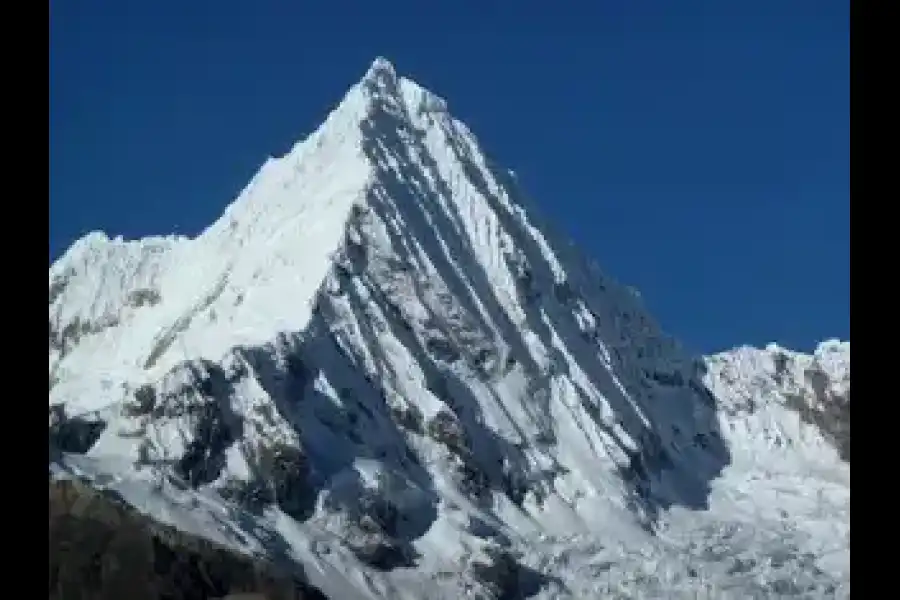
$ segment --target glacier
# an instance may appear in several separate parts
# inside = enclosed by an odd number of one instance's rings
[[[778,347],[738,348],[709,357],[693,356],[656,324],[634,290],[611,279],[544,220],[513,175],[489,159],[470,130],[450,114],[446,101],[403,76],[380,57],[310,136],[279,158],[270,158],[218,220],[195,237],[163,236],[130,241],[95,232],[81,238],[49,268],[50,477],[74,478],[113,492],[150,517],[242,552],[293,565],[330,598],[849,598],[849,342],[825,341],[810,355]]]

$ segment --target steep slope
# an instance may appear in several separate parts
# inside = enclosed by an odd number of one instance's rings
[[[51,268],[51,449],[86,456],[56,455],[56,467],[112,489],[159,520],[221,538],[242,552],[268,552],[255,531],[283,540],[286,556],[305,565],[312,581],[331,597],[562,596],[636,590],[644,597],[694,591],[699,584],[683,560],[684,540],[675,540],[670,514],[712,514],[713,482],[733,459],[722,433],[713,388],[723,382],[715,363],[688,356],[648,316],[634,292],[608,279],[539,221],[512,176],[491,164],[466,126],[451,117],[444,101],[396,72],[380,58],[313,134],[282,158],[269,160],[218,221],[194,239],[172,238],[124,242],[95,233],[80,241]],[[631,552],[657,553],[681,575],[649,574]],[[183,510],[203,504],[215,515],[241,513],[241,523],[213,517],[197,527],[201,513]],[[734,543],[737,552],[753,552],[760,535],[749,522],[746,547]],[[785,560],[785,573],[812,573],[817,567]],[[825,574],[814,573],[807,586],[836,586]],[[710,540],[723,530],[717,517],[704,522]],[[578,549],[578,558],[561,564],[559,548]],[[595,572],[599,557],[614,566]]]

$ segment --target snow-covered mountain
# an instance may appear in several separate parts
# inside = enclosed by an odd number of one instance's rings
[[[743,348],[708,358],[690,356],[650,318],[634,291],[613,281],[542,222],[511,174],[489,160],[468,128],[449,114],[446,102],[377,60],[316,131],[281,158],[270,159],[218,220],[195,238],[165,237],[128,241],[93,232],[74,244],[49,270],[51,473],[110,489],[150,517],[241,551],[295,564],[330,598],[597,597],[676,598],[849,597],[849,343],[824,342],[812,357],[773,347],[762,350]]]
[[[745,440],[736,450],[745,458],[753,461],[753,453],[765,453],[773,448],[784,449],[787,455],[826,465],[834,464],[834,450],[842,460],[850,463],[850,344],[834,340],[820,343],[812,355],[796,353],[773,344],[762,350],[744,347],[709,357],[707,385],[719,400],[720,410],[731,431],[740,431]]]

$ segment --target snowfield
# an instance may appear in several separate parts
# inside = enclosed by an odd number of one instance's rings
[[[690,356],[649,317],[635,292],[612,280],[545,224],[510,174],[490,161],[468,128],[449,114],[447,103],[378,59],[314,133],[281,158],[270,159],[219,219],[195,238],[160,237],[129,241],[94,232],[74,244],[50,269],[50,477],[75,477],[112,491],[152,518],[241,551],[293,563],[330,598],[849,598],[849,342],[824,341],[811,356],[776,347],[740,348],[706,358]]]

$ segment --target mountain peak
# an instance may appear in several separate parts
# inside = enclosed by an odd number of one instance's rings
[[[731,567],[690,556],[694,535],[711,549],[727,539],[741,565],[770,563],[718,525],[730,515],[713,504],[747,491],[747,471],[728,471],[740,422],[719,421],[723,401],[711,389],[736,397],[758,377],[733,378],[713,360],[707,368],[660,329],[633,291],[605,277],[571,246],[558,240],[529,208],[514,180],[486,156],[471,130],[448,113],[445,101],[397,73],[389,62],[379,57],[315,132],[282,157],[269,160],[216,222],[194,239],[112,241],[96,233],[51,269],[49,312],[51,443],[63,453],[58,470],[107,482],[129,502],[247,552],[281,552],[311,563],[310,578],[333,598],[522,597],[524,581],[535,592],[564,580],[574,597],[600,597],[623,591],[617,581],[635,581],[632,597],[696,597],[695,572],[713,573],[726,589],[734,580]],[[782,563],[785,577],[812,576],[818,591],[835,585],[800,561],[803,553],[793,548]],[[751,520],[774,532],[781,516]],[[663,528],[670,542],[643,550]],[[827,421],[829,434],[842,444],[845,431]],[[685,560],[708,561],[696,568],[668,568]],[[660,580],[660,573],[681,573],[677,582]],[[780,545],[806,543],[778,535]],[[816,397],[843,392],[832,385]],[[812,393],[823,387],[814,373]],[[636,551],[619,554],[619,542]],[[795,380],[806,376],[798,362]]]
[[[364,77],[364,81],[376,80],[382,78],[396,79],[397,75],[394,65],[387,59],[381,56],[377,56],[374,60],[367,71]]]

